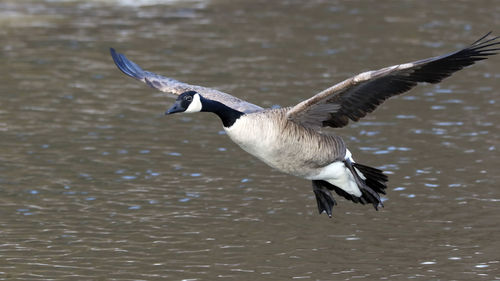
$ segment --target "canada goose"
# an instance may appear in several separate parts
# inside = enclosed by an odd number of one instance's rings
[[[172,114],[182,112],[212,112],[219,116],[229,137],[243,149],[277,170],[306,179],[311,180],[319,212],[332,216],[332,207],[337,204],[330,191],[334,191],[339,195],[354,202],[363,204],[370,203],[377,209],[383,205],[379,194],[385,194],[386,184],[388,178],[381,170],[356,163],[341,137],[319,130],[323,127],[341,128],[347,125],[349,121],[357,121],[372,111],[385,100],[391,97],[408,91],[420,82],[437,83],[455,72],[480,60],[484,59],[500,50],[500,36],[488,39],[490,32],[466,48],[444,55],[361,73],[335,85],[294,106],[281,108],[265,109],[222,92],[213,89],[187,84],[146,71],[111,48],[110,52],[115,63],[122,72],[145,83],[154,88],[177,96],[175,103],[165,114]]]

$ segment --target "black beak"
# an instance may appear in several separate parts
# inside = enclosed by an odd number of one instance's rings
[[[168,115],[180,112],[183,112],[184,111],[180,105],[179,101],[178,103],[177,101],[172,107],[165,112],[165,115]]]

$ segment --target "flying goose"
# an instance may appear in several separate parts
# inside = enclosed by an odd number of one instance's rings
[[[177,97],[175,103],[165,114],[203,112],[211,112],[218,115],[228,136],[244,150],[277,170],[312,181],[312,185],[320,214],[326,212],[328,216],[332,217],[332,207],[337,204],[331,193],[332,190],[341,196],[356,203],[371,203],[376,210],[383,205],[380,196],[385,193],[388,178],[381,170],[355,162],[341,137],[328,132],[320,131],[322,127],[340,128],[346,126],[350,120],[355,122],[371,112],[386,99],[406,92],[421,82],[436,83],[465,67],[484,59],[500,50],[500,36],[487,39],[490,32],[466,48],[444,55],[361,73],[339,83],[291,107],[277,108],[263,108],[214,89],[191,85],[144,70],[121,54],[110,48],[111,55],[118,68],[125,74],[141,81],[154,88]]]

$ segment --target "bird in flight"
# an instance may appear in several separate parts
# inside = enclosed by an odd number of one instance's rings
[[[278,108],[264,108],[215,89],[188,84],[144,70],[111,47],[111,55],[118,68],[124,73],[160,91],[165,92],[176,98],[174,105],[166,111],[167,115],[178,113],[213,112],[219,117],[228,136],[244,150],[281,172],[311,180],[319,212],[332,216],[332,207],[337,204],[331,192],[356,203],[372,204],[376,210],[383,205],[380,194],[385,194],[388,178],[381,170],[356,162],[341,137],[330,132],[322,131],[323,127],[341,128],[364,117],[387,99],[408,91],[420,83],[438,83],[455,72],[495,54],[500,50],[500,36],[492,37],[490,32],[467,47],[444,55],[387,67],[378,70],[363,72],[328,88],[293,106]]]

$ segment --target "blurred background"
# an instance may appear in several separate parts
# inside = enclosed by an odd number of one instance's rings
[[[499,192],[500,107],[500,55],[459,72],[439,85],[424,85],[386,103],[362,121],[335,132],[343,136],[358,162],[384,169],[391,178],[383,210],[339,200],[332,219],[318,214],[310,182],[277,172],[241,150],[224,135],[220,121],[213,115],[162,115],[174,100],[122,74],[114,65],[108,51],[112,46],[146,69],[183,81],[215,88],[263,106],[292,105],[358,72],[440,55],[466,46],[491,30],[500,35],[500,5],[495,1],[262,1],[224,0],[189,1],[119,0],[65,1],[1,0],[0,11],[0,280],[305,280],[500,280]]]

